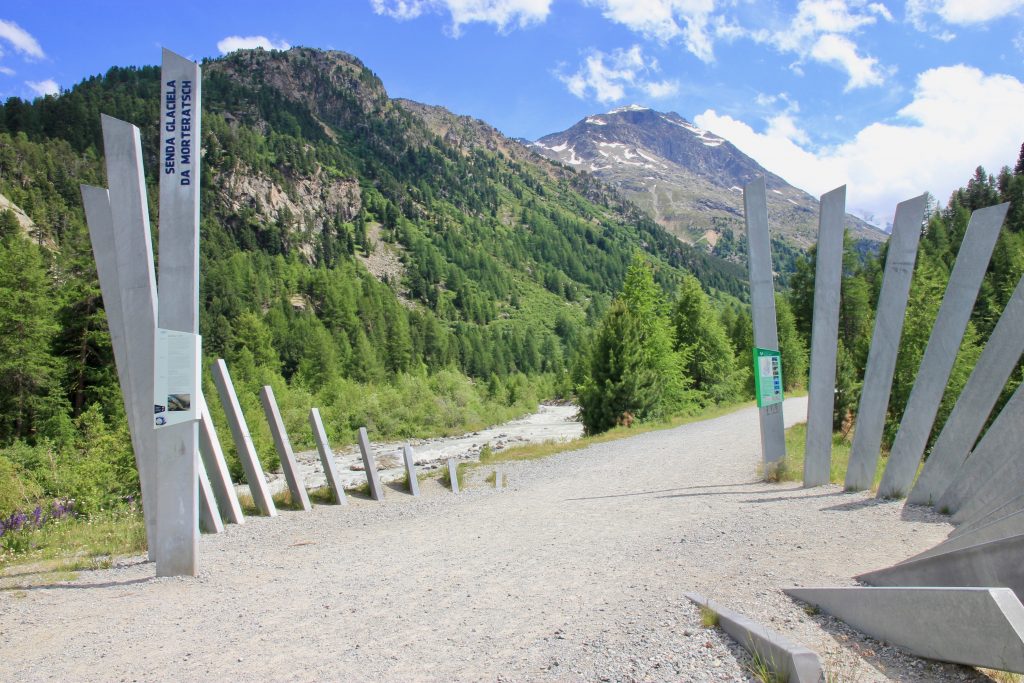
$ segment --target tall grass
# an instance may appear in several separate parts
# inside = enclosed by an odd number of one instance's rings
[[[63,519],[38,529],[18,531],[18,548],[6,548],[0,552],[0,587],[9,589],[12,585],[41,583],[75,578],[67,573],[78,570],[110,567],[115,557],[145,553],[147,549],[145,528],[141,511],[123,508],[96,512],[88,517]],[[13,567],[30,569],[11,577]]]

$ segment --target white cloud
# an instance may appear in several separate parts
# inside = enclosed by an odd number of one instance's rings
[[[34,91],[38,96],[55,95],[59,94],[60,90],[59,85],[52,79],[48,79],[41,81],[25,81],[26,85]]]
[[[906,4],[907,19],[919,30],[931,31],[927,15],[935,15],[948,24],[965,26],[984,23],[1010,15],[1024,8],[1024,0],[908,0]]]
[[[11,76],[15,75],[16,72],[12,69],[4,66],[0,66],[0,74]]]
[[[888,72],[875,57],[861,54],[857,46],[850,36],[880,20],[891,21],[893,16],[882,3],[866,3],[856,0],[801,0],[794,16],[784,27],[776,29],[765,28],[746,32],[734,26],[721,25],[731,39],[742,33],[759,43],[772,45],[781,52],[797,54],[798,60],[789,67],[798,75],[803,75],[803,62],[810,60],[833,66],[847,74],[846,91],[884,83]]]
[[[680,38],[689,52],[705,62],[714,61],[713,40],[709,22],[715,7],[715,0],[585,0],[586,4],[599,7],[605,17],[649,38],[665,42]]]
[[[1024,83],[1010,75],[986,75],[974,67],[960,65],[927,70],[918,76],[912,100],[899,111],[899,121],[869,124],[845,144],[809,151],[794,122],[772,121],[764,132],[756,132],[749,124],[710,109],[694,118],[696,124],[726,138],[773,172],[816,195],[848,183],[848,210],[884,221],[891,218],[897,203],[927,190],[944,203],[952,191],[968,181],[978,164],[993,172],[1015,160],[1024,136],[1024,121],[1018,114],[1024,110]],[[785,133],[790,122],[798,132]]]
[[[416,18],[427,12],[448,12],[452,19],[452,33],[456,36],[460,34],[462,25],[477,22],[494,24],[500,31],[515,26],[522,28],[545,21],[550,11],[551,0],[370,0],[375,13],[401,20],[407,20]]]
[[[13,22],[0,19],[0,38],[6,41],[12,45],[16,51],[30,58],[41,59],[45,58],[45,54],[37,40],[29,33]]]
[[[846,37],[833,34],[826,34],[819,37],[809,53],[812,58],[823,63],[832,63],[837,65],[848,74],[849,79],[843,91],[848,91],[866,86],[881,85],[884,81],[884,76],[879,67],[878,60],[872,57],[862,57],[857,52],[856,45]]]
[[[642,83],[641,87],[648,96],[655,99],[667,98],[678,94],[680,86],[678,80],[662,80],[664,81]]]
[[[660,70],[656,59],[646,57],[638,44],[626,50],[617,49],[608,54],[594,49],[575,73],[569,75],[556,73],[557,78],[565,84],[570,93],[583,100],[590,94],[599,102],[606,103],[622,100],[630,92],[640,91],[653,98],[667,97],[678,93],[679,85],[677,81],[670,80],[652,81],[648,77]]]
[[[227,37],[217,42],[217,47],[221,54],[225,55],[236,50],[262,48],[266,50],[287,50],[291,46],[285,41],[274,41],[262,35],[254,36],[236,36]]]

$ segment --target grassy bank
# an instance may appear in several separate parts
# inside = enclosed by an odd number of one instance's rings
[[[147,549],[145,529],[141,510],[121,509],[112,511],[101,511],[86,517],[66,518],[37,529],[27,529],[4,534],[0,548],[0,591],[73,579],[76,571],[109,567],[117,557],[145,553]]]

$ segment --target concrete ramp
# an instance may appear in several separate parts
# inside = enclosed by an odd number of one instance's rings
[[[783,590],[791,597],[819,607],[822,611],[840,619],[873,638],[894,644],[919,657],[1024,674],[1024,607],[1013,592],[1006,588],[903,588],[848,587],[844,588],[788,588]]]
[[[916,560],[912,559],[888,568],[862,574],[856,577],[859,581],[873,586],[950,587],[1002,587],[1012,589],[1020,598],[1024,593],[1024,534],[971,546],[939,555]]]

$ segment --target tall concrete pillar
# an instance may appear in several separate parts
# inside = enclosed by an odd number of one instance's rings
[[[878,302],[875,323],[856,420],[856,425],[844,487],[851,492],[871,488],[880,453],[881,442],[910,287],[926,204],[926,194],[900,203],[897,207],[892,234],[888,243],[883,280]]]
[[[832,424],[835,388],[840,298],[841,290],[846,187],[842,186],[822,196],[820,202],[820,214],[816,256],[807,425],[805,446],[804,487],[811,487],[829,483],[831,470]]]
[[[754,346],[774,350],[779,350],[775,305],[775,296],[767,213],[765,178],[760,177],[743,188],[747,236],[750,290]],[[775,466],[785,457],[785,439],[782,403],[759,408],[762,457],[766,471]]]
[[[375,500],[379,501],[383,499],[383,490],[376,467],[376,464],[365,427],[360,427],[358,433],[358,442],[362,457],[366,476],[370,491],[370,496]]]
[[[949,486],[958,469],[966,460],[1011,374],[1024,351],[1024,279],[1022,277],[1008,302],[952,412],[946,422],[907,500],[908,504],[929,505],[937,501]]]
[[[1008,208],[1008,203],[974,211],[965,234],[922,360],[878,491],[878,497],[906,496],[912,486],[938,410],[995,243]]]
[[[219,510],[228,522],[236,524],[244,524],[244,518],[215,427],[204,395],[199,393],[201,417],[200,422],[200,452],[203,468],[208,476]]]
[[[298,470],[288,435],[279,411],[273,391],[271,386],[263,386],[260,397],[287,483],[294,503],[298,504],[304,511],[310,511],[311,505],[301,475]]]
[[[94,255],[97,267],[115,362],[142,492],[144,517],[150,560],[155,560],[156,517],[155,454],[151,442],[151,413],[143,410],[134,396],[144,378],[131,378],[132,369],[143,349],[128,347],[121,297],[121,283],[118,270],[114,228],[108,191],[103,188],[82,185],[81,190]],[[152,293],[155,298],[155,288]]]
[[[312,408],[309,415],[309,420],[314,436],[320,458],[327,482],[333,494],[336,504],[347,505],[347,499],[337,473],[333,455],[322,421],[318,408]]]
[[[199,333],[199,207],[201,116],[201,76],[198,64],[164,49],[161,73],[161,111],[160,134],[163,164],[160,172],[159,315],[159,327],[195,335]],[[198,419],[157,428],[159,492],[157,576],[195,575],[198,571],[198,498],[199,442]],[[197,361],[193,379],[191,401],[198,402],[200,365]]]
[[[218,359],[212,368],[214,381],[231,430],[238,457],[242,465],[253,500],[258,510],[264,515],[273,517],[277,514],[275,505],[267,487],[264,472],[257,456],[256,451],[227,368],[223,359]]]

